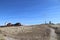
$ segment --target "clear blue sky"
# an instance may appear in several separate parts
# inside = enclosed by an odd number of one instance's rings
[[[60,22],[60,0],[0,0],[0,25],[4,25],[2,24],[10,22],[12,23],[21,22],[23,24],[37,24],[44,23],[46,19],[47,23],[48,21],[52,21],[52,22],[56,23]]]

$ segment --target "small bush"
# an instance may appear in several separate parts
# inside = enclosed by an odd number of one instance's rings
[[[14,26],[21,26],[21,23],[15,23]]]

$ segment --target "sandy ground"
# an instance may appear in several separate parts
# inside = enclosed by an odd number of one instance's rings
[[[54,29],[50,28],[51,31],[50,36],[50,40],[57,40],[57,34],[56,34]]]

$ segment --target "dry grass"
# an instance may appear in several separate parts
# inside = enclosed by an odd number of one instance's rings
[[[1,33],[0,36],[0,40],[4,40],[4,37]]]
[[[32,40],[49,40],[49,34],[50,32],[49,27],[48,27],[45,25],[34,25],[32,26],[26,26],[22,27],[24,26],[20,27],[8,27],[0,28],[0,30],[1,30],[3,35],[8,36],[14,38],[16,38],[18,40],[29,40],[27,39]]]

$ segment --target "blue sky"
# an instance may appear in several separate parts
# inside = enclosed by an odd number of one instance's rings
[[[3,24],[11,22],[12,23],[21,22],[23,24],[38,24],[46,22],[45,21],[49,22],[47,21],[53,21],[51,22],[56,23],[60,22],[60,0],[0,0],[0,25],[4,25]]]

